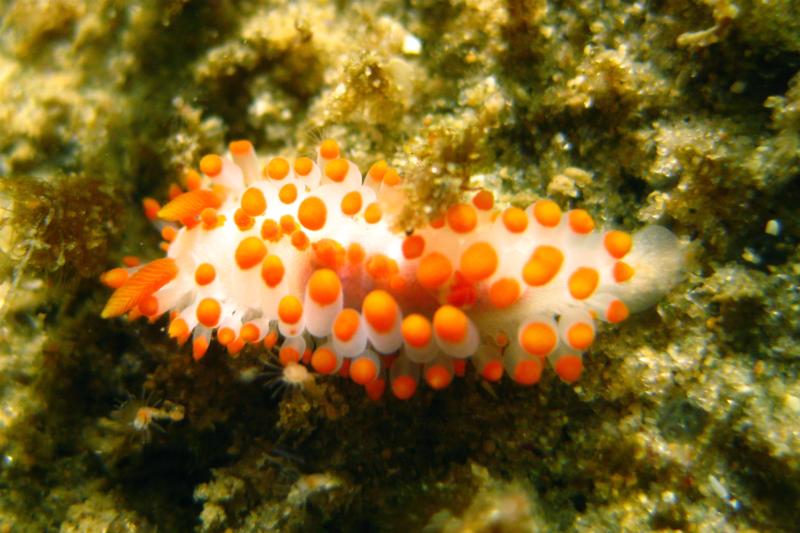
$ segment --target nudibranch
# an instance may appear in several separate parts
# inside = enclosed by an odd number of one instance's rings
[[[583,371],[582,355],[594,342],[598,321],[614,324],[655,303],[679,277],[683,256],[680,242],[668,229],[651,225],[632,235],[618,230],[598,231],[590,214],[580,208],[563,212],[555,202],[543,198],[526,207],[497,208],[491,191],[478,190],[421,228],[405,233],[394,231],[394,224],[406,198],[400,175],[383,160],[373,164],[363,178],[357,165],[343,156],[336,141],[324,140],[314,158],[258,157],[250,141],[232,141],[228,156],[208,155],[187,175],[185,192],[175,185],[165,206],[150,198],[144,201],[145,214],[160,228],[166,257],[141,265],[133,258],[102,276],[104,283],[115,289],[101,315],[106,318],[127,314],[129,318],[169,316],[168,334],[182,344],[191,338],[194,359],[202,359],[213,337],[234,356],[248,343],[276,349],[282,364],[309,364],[317,374],[341,374],[366,387],[371,397],[381,396],[387,384],[398,399],[411,398],[422,379],[434,390],[448,386],[455,375],[463,375],[468,360],[483,379],[498,382],[504,374],[524,386],[538,382],[548,361],[562,381],[575,382]]]

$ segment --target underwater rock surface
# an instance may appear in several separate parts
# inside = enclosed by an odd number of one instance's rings
[[[762,4],[745,0],[646,3],[530,0],[295,1],[263,2],[20,0],[3,3],[0,51],[0,531],[462,531],[793,530],[800,489],[800,313],[798,228],[800,146],[800,4],[790,0]],[[222,151],[232,139],[249,138],[264,154],[307,155],[323,137],[335,137],[359,166],[384,158],[404,176],[410,201],[401,216],[403,227],[416,227],[476,188],[489,188],[502,205],[525,206],[542,197],[586,209],[602,227],[665,225],[691,245],[685,278],[658,305],[597,337],[581,380],[569,386],[547,372],[536,387],[484,383],[471,372],[443,392],[421,391],[409,402],[366,399],[361,388],[345,380],[312,378],[299,387],[285,387],[265,351],[247,347],[236,359],[213,346],[199,364],[164,335],[165,324],[100,319],[107,292],[97,277],[127,256],[158,257],[158,235],[140,214],[143,197],[164,198],[203,154]]]

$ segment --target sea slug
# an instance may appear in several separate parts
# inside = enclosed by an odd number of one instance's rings
[[[125,266],[105,273],[102,281],[115,290],[101,314],[106,318],[124,315],[154,319],[169,313],[168,334],[182,343],[191,338],[193,357],[199,361],[206,352],[213,336],[235,356],[247,342],[278,349],[281,364],[309,364],[317,373],[346,375],[378,397],[388,383],[395,397],[406,399],[413,395],[421,378],[433,389],[442,389],[464,370],[468,359],[483,378],[496,382],[504,375],[525,386],[538,382],[547,361],[564,382],[577,381],[583,370],[582,354],[592,345],[599,321],[617,323],[654,303],[679,279],[684,255],[677,237],[660,226],[648,226],[633,235],[617,230],[597,231],[592,217],[581,208],[563,212],[555,202],[543,198],[524,209],[516,207],[497,208],[489,190],[475,191],[467,201],[452,206],[426,226],[404,234],[393,231],[393,222],[405,203],[400,175],[383,161],[373,164],[364,178],[356,164],[344,158],[336,141],[324,140],[314,159],[258,158],[250,141],[232,141],[228,156],[206,155],[187,177],[187,193],[177,189],[163,208],[153,199],[144,200],[145,215],[160,227],[167,256],[142,265],[130,257]]]

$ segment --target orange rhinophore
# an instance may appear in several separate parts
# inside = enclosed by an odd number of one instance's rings
[[[553,200],[541,199],[527,206],[510,206],[488,190],[471,191],[449,206],[409,206],[430,218],[430,223],[406,228],[400,214],[409,212],[401,171],[380,159],[364,175],[334,139],[324,140],[311,157],[260,157],[249,140],[233,140],[224,155],[209,154],[200,160],[197,171],[187,169],[181,181],[187,192],[173,184],[166,206],[148,197],[142,203],[146,216],[158,228],[167,257],[143,264],[136,258],[123,258],[123,266],[103,273],[100,281],[114,290],[101,316],[145,317],[152,322],[169,316],[168,335],[182,345],[190,340],[194,360],[218,356],[208,348],[214,339],[236,357],[247,343],[266,351],[284,365],[285,373],[305,382],[308,368],[331,378],[344,377],[362,386],[371,399],[381,398],[387,389],[396,400],[409,400],[419,388],[443,390],[457,377],[473,372],[490,383],[507,379],[525,387],[553,378],[573,384],[591,364],[583,359],[603,330],[656,303],[680,278],[683,253],[677,238],[666,229],[652,225],[634,233],[598,228],[588,211],[577,208],[564,211]]]
[[[108,318],[122,315],[137,306],[143,300],[171,281],[177,276],[178,270],[174,260],[169,258],[155,260],[145,265],[138,270],[118,288],[114,292],[101,313],[102,318]]]
[[[157,213],[158,218],[169,221],[177,221],[189,217],[193,217],[198,215],[207,207],[218,208],[222,203],[219,197],[215,192],[209,190],[199,189],[181,194],[160,209]]]

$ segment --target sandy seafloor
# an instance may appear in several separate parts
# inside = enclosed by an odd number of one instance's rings
[[[222,1],[2,0],[0,17],[0,532],[267,531],[714,531],[798,531],[800,527],[800,307],[798,250],[800,190],[800,4],[797,0],[550,1],[534,0]],[[462,197],[462,191],[480,185],[491,188],[502,205],[525,205],[541,196],[588,210],[601,225],[633,230],[650,223],[664,224],[690,245],[685,277],[654,308],[602,332],[585,360],[584,377],[571,387],[548,371],[537,386],[485,385],[472,372],[441,393],[422,390],[412,401],[370,401],[355,384],[332,378],[272,398],[256,349],[233,359],[214,347],[199,364],[166,337],[164,325],[99,318],[109,292],[97,278],[127,255],[158,257],[158,235],[140,213],[144,196],[162,197],[202,156],[244,136],[263,154],[310,154],[319,138],[334,137],[362,168],[383,157],[402,172],[411,195],[405,222],[410,226]],[[145,405],[169,414],[143,432],[132,426],[134,414]]]

